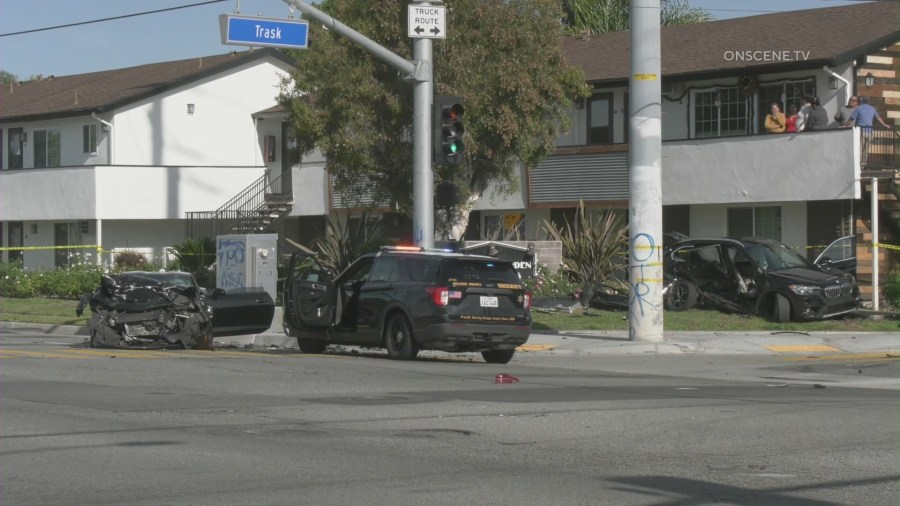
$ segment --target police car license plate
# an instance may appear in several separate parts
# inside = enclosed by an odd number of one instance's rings
[[[480,296],[480,303],[481,307],[498,307],[498,298],[495,296]]]

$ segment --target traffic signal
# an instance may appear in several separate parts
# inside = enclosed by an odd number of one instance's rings
[[[464,150],[464,146],[462,138],[465,130],[462,120],[464,115],[464,109],[460,97],[443,95],[434,97],[433,119],[434,123],[433,134],[433,163],[440,165],[457,165],[461,163]]]

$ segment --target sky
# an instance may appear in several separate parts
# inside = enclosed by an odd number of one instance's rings
[[[36,75],[57,76],[77,74],[226,53],[247,48],[221,44],[218,18],[220,14],[234,13],[237,8],[241,14],[286,19],[289,14],[288,4],[279,0],[0,0],[0,69],[15,75],[22,81]],[[690,6],[706,8],[716,19],[722,19],[802,9],[831,7],[856,3],[857,0],[690,0]],[[164,12],[121,19],[14,35],[6,35],[18,32],[202,3],[206,4]],[[797,27],[785,26],[786,31]],[[379,0],[372,0],[374,7]]]

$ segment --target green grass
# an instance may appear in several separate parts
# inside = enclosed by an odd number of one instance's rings
[[[780,324],[767,321],[761,318],[719,312],[714,310],[694,310],[679,312],[665,311],[664,316],[664,329],[676,331],[804,331],[808,332],[835,331],[852,331],[897,332],[898,322],[892,319],[879,320],[853,317],[812,322],[799,322]],[[87,316],[77,317],[75,311],[78,301],[74,300],[43,298],[16,298],[0,297],[0,321],[64,325],[87,325]],[[627,312],[592,309],[586,317],[580,309],[571,314],[561,311],[552,313],[533,311],[534,331],[558,330],[594,330],[627,331],[629,324]],[[85,315],[91,314],[87,308]]]
[[[45,298],[16,298],[0,297],[0,321],[64,325],[87,325],[87,318],[90,314],[90,309],[86,307],[85,314],[81,317],[76,316],[75,310],[78,304],[77,300]]]

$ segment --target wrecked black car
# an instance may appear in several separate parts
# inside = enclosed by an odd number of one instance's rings
[[[672,310],[686,310],[697,306],[762,316],[777,322],[819,320],[854,312],[860,305],[860,296],[858,284],[852,275],[827,266],[816,265],[778,241],[760,238],[697,238],[678,241],[664,250],[664,300],[666,308]]]
[[[267,292],[241,290],[230,292],[218,289],[208,295],[189,272],[127,272],[122,274],[101,276],[100,287],[93,293],[83,295],[76,310],[76,315],[81,316],[86,306],[91,308],[92,314],[89,324],[91,347],[143,348],[210,348],[214,335],[219,336],[262,332],[269,328],[274,314],[274,302]]]

